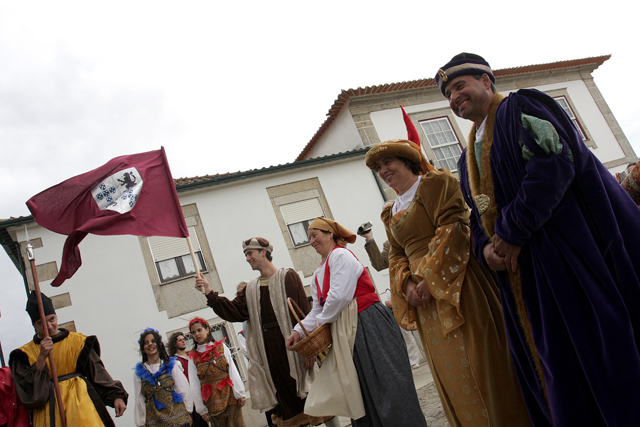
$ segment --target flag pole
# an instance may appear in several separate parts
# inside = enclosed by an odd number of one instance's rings
[[[25,230],[27,242],[26,252],[29,260],[33,277],[36,297],[41,322],[43,326],[44,338],[49,337],[48,329],[43,307],[40,288],[36,270],[35,258],[33,251],[33,247],[30,243],[26,223],[25,225]],[[55,365],[53,351],[50,351],[48,355],[50,363],[51,374],[54,386],[55,393],[62,424],[62,427],[66,427],[66,417],[58,381],[57,370]]]
[[[189,235],[189,237],[186,237],[186,241],[187,241],[190,252],[194,266],[196,270],[196,276],[200,276],[199,264],[197,261],[193,248],[192,244]],[[205,293],[204,288],[202,288],[202,293],[204,294]]]

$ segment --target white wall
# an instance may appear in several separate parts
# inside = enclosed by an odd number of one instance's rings
[[[318,140],[315,145],[305,157],[307,159],[329,155],[336,153],[350,151],[355,149],[364,147],[362,140],[359,134],[349,109],[349,103],[347,101],[329,127]]]
[[[300,169],[278,174],[264,175],[259,178],[218,186],[213,191],[204,190],[187,194],[179,193],[182,205],[196,203],[209,241],[222,283],[226,286],[235,285],[239,279],[250,279],[256,276],[244,259],[241,242],[249,237],[258,236],[267,238],[274,247],[274,266],[293,268],[293,263],[290,257],[267,193],[266,188],[317,177],[319,181],[335,220],[355,232],[358,226],[365,221],[371,221],[380,239],[384,238],[384,228],[379,216],[383,203],[383,199],[371,172],[364,164],[364,156],[358,156],[352,160],[333,163],[325,163],[321,166]],[[369,265],[366,253],[363,247],[364,238],[362,244],[356,243],[352,249],[365,265]],[[305,286],[309,284],[310,278],[303,279]],[[225,260],[224,268],[219,263],[221,259]],[[318,255],[317,260],[319,265],[321,259]]]

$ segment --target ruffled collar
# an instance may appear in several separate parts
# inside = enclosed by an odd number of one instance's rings
[[[195,350],[189,353],[189,357],[196,363],[209,361],[213,357],[214,360],[218,358],[222,355],[217,349],[220,345],[221,346],[226,339],[226,337],[221,340],[210,343],[202,344],[197,346]]]
[[[172,371],[175,363],[176,359],[175,357],[171,357],[167,363],[162,363],[160,367],[156,373],[151,373],[147,366],[152,366],[145,363],[138,363],[135,368],[135,372],[137,376],[151,384],[154,385],[158,384],[158,379],[165,374]]]

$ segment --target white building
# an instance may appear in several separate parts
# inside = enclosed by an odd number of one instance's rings
[[[175,180],[177,190],[193,243],[208,278],[215,290],[232,300],[239,279],[249,280],[257,275],[244,260],[241,241],[258,235],[267,238],[274,246],[273,261],[276,266],[294,268],[307,286],[320,258],[306,242],[306,222],[320,215],[332,218],[354,231],[365,221],[372,221],[375,236],[384,241],[384,233],[379,214],[384,201],[395,196],[364,164],[364,155],[370,146],[387,139],[407,137],[399,106],[404,106],[420,133],[426,155],[439,167],[447,167],[455,171],[458,156],[466,143],[471,124],[454,116],[433,80],[429,79],[343,91],[330,109],[326,121],[294,162],[246,172]],[[196,316],[204,317],[217,327],[219,337],[226,335],[235,353],[240,326],[221,321],[206,304],[205,297],[196,290],[186,242],[181,239],[89,235],[80,245],[84,265],[58,289],[48,285],[58,271],[65,236],[53,233],[35,224],[31,216],[0,221],[0,239],[7,254],[25,278],[25,287],[33,287],[31,271],[25,256],[25,224],[35,251],[38,275],[42,291],[54,300],[61,326],[99,338],[106,368],[132,392],[133,367],[140,359],[137,340],[146,326],[158,329],[165,339],[174,331],[187,331],[187,321]],[[557,98],[573,117],[585,138],[585,142],[612,172],[622,170],[636,156],[592,79],[591,73],[610,57],[606,56],[494,71],[499,92],[506,92],[525,87],[534,87]],[[380,293],[388,287],[388,273],[368,269]],[[249,401],[244,415],[248,426],[264,425],[264,416],[251,411]],[[366,267],[370,265],[361,239],[350,247]],[[133,409],[115,422],[120,426],[133,426]],[[246,363],[239,354],[236,359],[244,376]]]

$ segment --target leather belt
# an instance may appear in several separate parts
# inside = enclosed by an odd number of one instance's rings
[[[262,325],[262,329],[264,333],[265,332],[269,329],[273,329],[274,328],[279,327],[279,323],[276,321],[272,322],[270,322]]]

